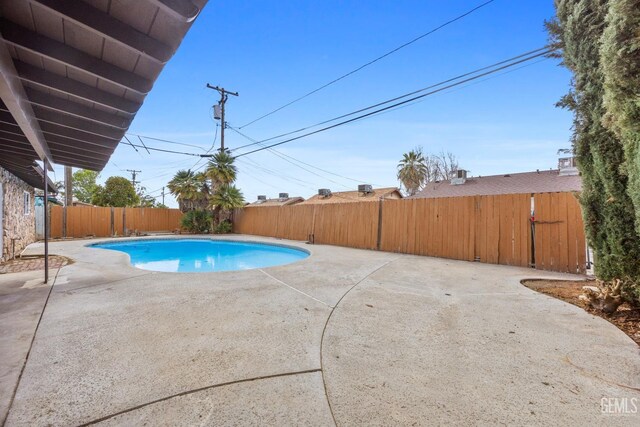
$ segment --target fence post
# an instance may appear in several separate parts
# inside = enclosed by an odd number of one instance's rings
[[[319,205],[312,205],[313,209],[312,224],[311,229],[311,233],[310,240],[312,244],[315,244],[315,233],[316,213]]]
[[[62,227],[62,234],[63,238],[66,238],[67,236],[67,208],[66,204],[63,208]]]
[[[48,237],[46,238],[51,238],[51,211],[52,205],[48,205],[47,209],[48,209],[47,215],[45,218],[45,220],[47,227],[45,234]],[[0,250],[2,249],[1,247]]]
[[[382,226],[383,200],[382,196],[379,200],[378,218],[377,237],[377,242],[376,249],[379,251],[381,248]]]
[[[123,207],[122,215],[123,227],[123,236],[125,236],[127,235],[126,218],[126,207]]]
[[[111,207],[110,212],[110,235],[113,237],[115,233],[114,232],[114,207]]]
[[[532,193],[530,197],[531,197],[530,202],[530,208],[528,218],[530,225],[528,229],[529,236],[531,240],[530,247],[531,255],[529,261],[529,265],[532,269],[536,267],[535,254],[535,216],[536,212],[535,201],[535,194]]]

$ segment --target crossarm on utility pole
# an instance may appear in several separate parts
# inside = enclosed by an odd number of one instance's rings
[[[222,153],[225,149],[224,144],[224,138],[226,125],[225,118],[225,104],[228,98],[228,95],[239,96],[239,92],[234,92],[228,91],[223,88],[217,86],[213,86],[208,83],[206,85],[207,88],[218,91],[221,96],[219,103],[221,110],[221,146],[220,150]]]

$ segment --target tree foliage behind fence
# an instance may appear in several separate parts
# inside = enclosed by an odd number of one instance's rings
[[[315,243],[361,248],[516,266],[534,266],[547,270],[576,273],[585,271],[586,259],[586,246],[580,207],[575,197],[569,193],[546,193],[533,195],[525,194],[429,199],[410,199],[334,204],[300,205],[276,207],[249,207],[235,211],[234,232],[295,240],[311,240]],[[535,222],[531,222],[531,208],[535,206]]]

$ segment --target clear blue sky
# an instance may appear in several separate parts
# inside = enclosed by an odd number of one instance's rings
[[[199,148],[148,141],[149,146],[198,153],[211,147],[216,125],[211,116],[211,106],[217,102],[218,94],[205,88],[206,82],[240,92],[239,98],[231,97],[227,104],[227,122],[234,127],[241,125],[337,77],[484,2],[482,0],[362,1],[357,0],[291,1],[210,1],[198,18],[173,59],[166,66],[130,128],[130,132],[193,144]],[[403,153],[421,144],[426,153],[451,151],[473,176],[555,168],[558,148],[569,147],[571,116],[553,105],[567,91],[570,75],[553,60],[545,60],[491,79],[426,98],[423,102],[277,147],[284,153],[338,174],[378,185],[397,186],[396,166]],[[242,130],[251,137],[262,139],[381,101],[542,46],[547,42],[543,22],[553,16],[552,0],[497,0],[478,11],[318,93]],[[355,188],[358,183],[317,171],[318,176],[298,168],[266,151],[240,159],[238,185],[249,202],[262,193],[274,198],[280,192],[307,197],[324,187],[337,191]],[[112,175],[130,176],[121,170],[138,168],[143,185],[156,196],[177,170],[191,168],[198,160],[194,157],[136,151],[121,144],[100,176],[102,181]],[[225,145],[232,148],[249,143],[228,128]],[[166,205],[177,206],[171,196],[166,196]],[[62,168],[57,167],[57,179],[62,179]]]

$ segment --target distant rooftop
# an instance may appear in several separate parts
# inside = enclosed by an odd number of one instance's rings
[[[333,192],[328,196],[321,196],[317,194],[303,202],[300,204],[315,204],[338,203],[344,203],[366,201],[376,201],[382,198],[385,199],[398,199],[403,197],[398,188],[394,187],[390,187],[388,188],[380,188],[374,189],[370,192],[366,193],[358,191]]]
[[[305,198],[299,197],[289,197],[285,198],[275,198],[263,200],[258,200],[251,203],[246,206],[248,207],[257,207],[280,206],[284,206],[296,204],[303,202]]]
[[[561,175],[559,170],[547,170],[545,171],[538,171],[466,178],[462,184],[451,184],[450,180],[428,183],[426,187],[411,198],[429,198],[452,197],[529,193],[570,192],[581,191],[581,177],[577,175]]]

